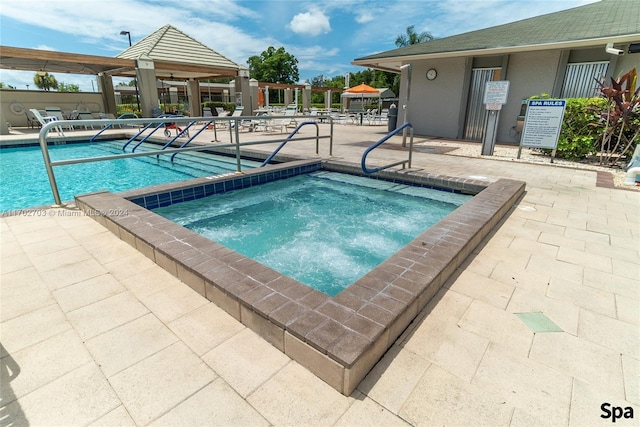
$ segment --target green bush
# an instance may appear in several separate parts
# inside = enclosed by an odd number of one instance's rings
[[[232,113],[235,109],[236,104],[232,102],[225,102],[213,101],[211,102],[205,102],[202,104],[202,108],[210,108],[213,115],[215,116],[217,115],[216,110],[217,107],[222,107],[223,109]]]
[[[600,122],[599,117],[602,111],[606,108],[607,100],[603,98],[570,98],[567,99],[562,128],[557,146],[556,157],[577,160],[583,159],[588,155],[598,151],[597,145],[604,130],[604,124],[600,125],[595,124]]]

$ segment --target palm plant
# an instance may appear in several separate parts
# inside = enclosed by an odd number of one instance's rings
[[[33,78],[34,84],[39,88],[46,91],[50,91],[52,89],[57,89],[58,83],[55,77],[46,72],[44,73],[36,73]]]
[[[395,41],[395,45],[398,47],[403,47],[411,45],[425,42],[433,40],[434,36],[430,33],[425,31],[419,34],[414,31],[414,24],[406,28],[406,34],[398,35]]]

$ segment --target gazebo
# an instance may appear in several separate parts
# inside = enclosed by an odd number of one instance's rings
[[[5,69],[30,71],[96,75],[105,113],[117,114],[112,77],[117,76],[137,78],[142,112],[143,117],[151,117],[158,107],[158,96],[156,88],[156,78],[181,79],[187,82],[189,92],[197,96],[189,96],[189,111],[197,115],[201,111],[198,84],[198,80],[225,77],[236,77],[236,92],[242,93],[242,102],[248,106],[250,102],[249,77],[248,69],[228,59],[177,29],[169,25],[165,25],[115,57],[109,57],[0,46],[0,68]],[[3,99],[0,111],[2,116],[9,117],[11,112]],[[19,96],[17,90],[14,99]]]

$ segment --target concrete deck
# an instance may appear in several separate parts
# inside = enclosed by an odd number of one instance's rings
[[[38,216],[20,215],[0,218],[1,258],[0,316],[1,386],[0,425],[370,425],[610,425],[601,406],[631,407],[635,418],[617,420],[616,425],[640,425],[640,192],[598,187],[596,172],[563,167],[434,154],[438,141],[416,138],[423,151],[414,153],[414,167],[436,173],[493,181],[502,177],[527,181],[527,193],[495,233],[483,242],[349,397],[345,397],[84,214],[72,209],[37,210]],[[381,127],[336,126],[334,156],[359,163],[363,141],[374,142],[385,132]],[[390,142],[396,150],[379,149],[377,156],[392,160],[404,157],[397,137]],[[311,154],[313,142],[284,149],[293,154]]]

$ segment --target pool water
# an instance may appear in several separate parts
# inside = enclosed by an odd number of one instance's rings
[[[259,262],[331,296],[335,295],[381,263],[431,226],[468,200],[472,196],[324,171],[299,176],[262,185],[155,209],[154,212]]]
[[[116,192],[171,182],[225,173],[236,170],[236,158],[228,158],[196,152],[188,152],[177,155],[174,162],[170,162],[170,155],[142,157],[60,166],[54,167],[54,173],[62,201],[72,200],[74,195],[101,190]],[[0,148],[0,213],[23,208],[53,204],[54,200],[44,165],[43,156],[39,146],[11,148]],[[103,142],[54,145],[49,147],[51,161],[121,154],[124,140]],[[144,144],[136,151],[157,150],[158,145]],[[256,162],[242,161],[243,169],[260,165]]]

